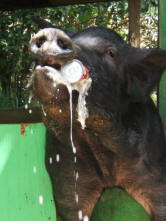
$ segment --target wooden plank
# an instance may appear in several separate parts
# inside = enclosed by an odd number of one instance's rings
[[[54,7],[67,5],[78,4],[82,4],[98,2],[103,2],[118,1],[122,1],[120,0],[15,0],[17,1],[9,0],[1,0],[0,3],[0,10],[13,10],[18,9],[35,8],[50,7]]]
[[[9,124],[26,123],[37,123],[42,121],[41,113],[41,109],[38,107],[31,107],[33,108],[24,109],[26,108],[10,109],[0,109],[0,124]]]
[[[160,48],[165,49],[166,49],[166,0],[159,0],[159,44]],[[159,93],[159,102],[158,100],[159,107],[159,111],[162,119],[163,125],[164,123],[164,128],[166,131],[166,72],[165,72],[162,77],[161,82],[160,80]]]

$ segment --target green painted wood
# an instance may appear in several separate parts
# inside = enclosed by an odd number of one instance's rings
[[[166,49],[166,0],[159,0],[159,45],[162,49]],[[162,120],[162,121],[164,125],[164,129],[166,130],[166,72],[165,72],[162,77],[162,78],[160,82],[159,91],[159,110]]]
[[[0,125],[0,220],[4,221],[56,221],[56,217],[55,208],[52,195],[52,191],[50,181],[48,175],[46,171],[44,162],[45,148],[45,128],[43,124],[40,123],[36,124],[31,124],[25,128],[26,131],[24,135],[21,135],[21,124],[9,125]]]
[[[124,191],[118,188],[115,188],[111,190],[107,189],[103,194],[100,200],[96,205],[92,216],[92,220],[90,221],[141,221],[150,221],[150,219],[143,207],[140,205],[133,199]]]

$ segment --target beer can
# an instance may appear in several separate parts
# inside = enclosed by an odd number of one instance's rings
[[[82,62],[76,59],[73,60],[62,67],[61,68],[61,73],[64,78],[69,82],[71,83],[75,83],[79,81],[87,78],[88,76],[88,71],[86,67],[82,64]]]

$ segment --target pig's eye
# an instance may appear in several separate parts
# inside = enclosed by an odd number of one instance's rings
[[[67,45],[65,41],[61,39],[57,39],[59,40],[57,42],[60,47],[65,50],[66,48],[67,50]]]
[[[111,47],[110,46],[107,50],[106,54],[113,58],[114,56],[115,58],[116,52],[115,48]]]
[[[43,36],[41,37],[36,40],[36,44],[38,48],[40,48],[46,40],[47,40],[45,36]]]

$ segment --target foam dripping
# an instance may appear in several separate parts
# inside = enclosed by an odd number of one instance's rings
[[[88,95],[88,91],[90,87],[92,82],[92,78],[87,78],[74,83],[69,82],[68,80],[64,78],[59,71],[49,66],[43,66],[45,67],[37,66],[36,70],[38,71],[42,71],[44,70],[47,75],[53,82],[53,87],[55,87],[59,84],[63,84],[67,87],[69,94],[70,115],[70,140],[74,157],[74,163],[76,166],[77,162],[77,150],[74,144],[73,139],[73,112],[72,95],[72,91],[74,90],[78,91],[79,95],[78,98],[77,109],[76,107],[78,117],[77,118],[81,125],[82,129],[86,129],[86,120],[89,116],[88,111],[86,105],[86,96]],[[75,167],[74,173],[75,181],[75,201],[77,205],[79,201],[79,196],[77,192],[77,183],[79,178],[79,174]],[[79,218],[81,219],[83,215],[79,212]],[[82,220],[88,221],[87,217],[83,217],[85,218]],[[43,107],[42,107],[45,117],[46,115],[46,114]]]

